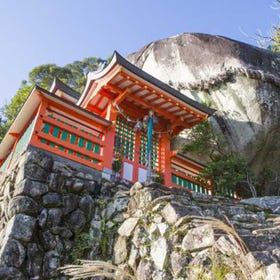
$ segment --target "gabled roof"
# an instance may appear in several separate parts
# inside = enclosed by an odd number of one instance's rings
[[[168,130],[171,131],[173,136],[176,135],[185,128],[190,128],[206,119],[216,111],[198,102],[191,99],[132,64],[116,52],[115,52],[111,61],[107,67],[99,72],[93,72],[88,75],[87,83],[83,93],[77,104],[82,107],[105,117],[107,108],[111,103],[117,111],[121,108],[136,119],[140,119],[152,109],[160,121],[163,126],[168,126]]]
[[[62,97],[71,101],[72,101],[72,99],[75,104],[79,98],[80,98],[81,94],[70,87],[64,83],[56,77],[55,77],[51,86],[50,90],[49,90],[50,92]]]
[[[142,79],[161,90],[168,93],[177,99],[183,102],[208,115],[212,115],[215,111],[215,110],[204,105],[190,98],[173,88],[154,77],[141,69],[132,64],[118,53],[115,51],[112,59],[108,66],[103,70],[97,73],[95,72],[89,73],[88,77],[87,84],[83,93],[78,102],[78,104],[82,104],[85,98],[91,83],[102,78],[112,70],[115,65],[119,65],[125,69],[134,74],[138,77]]]
[[[93,113],[78,106],[72,102],[58,96],[38,86],[34,86],[28,97],[19,112],[0,144],[0,159],[5,158],[10,149],[13,145],[16,139],[12,135],[20,134],[26,127],[30,119],[36,112],[43,98],[55,102],[55,104],[63,106],[70,109],[70,110],[75,111],[89,119],[93,120],[103,126],[108,127],[113,123]]]

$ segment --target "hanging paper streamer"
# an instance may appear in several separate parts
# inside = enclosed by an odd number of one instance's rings
[[[147,138],[147,158],[146,160],[148,165],[147,176],[147,183],[150,183],[152,179],[152,166],[151,162],[152,146],[153,127],[153,121],[154,123],[153,116],[153,110],[149,111],[148,123]]]

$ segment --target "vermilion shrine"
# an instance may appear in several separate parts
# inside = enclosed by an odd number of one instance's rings
[[[148,176],[155,174],[162,174],[164,184],[170,187],[180,187],[199,192],[212,194],[212,184],[204,185],[193,178],[199,173],[203,166],[187,157],[170,149],[171,138],[177,135],[183,130],[197,125],[214,113],[213,109],[207,107],[189,98],[133,65],[121,56],[115,52],[110,64],[100,72],[89,74],[84,91],[81,95],[57,79],[55,79],[49,91],[35,86],[8,132],[0,145],[0,165],[2,171],[10,169],[16,161],[19,156],[29,145],[46,151],[93,168],[102,172],[105,177],[110,178],[112,171],[112,163],[115,157],[122,161],[120,173],[121,179],[134,182],[138,181],[145,182]],[[141,128],[149,125],[149,115],[152,116],[152,132],[149,137],[149,128]]]

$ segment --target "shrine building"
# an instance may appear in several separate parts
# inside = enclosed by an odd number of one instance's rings
[[[203,184],[194,178],[202,170],[202,165],[184,155],[171,150],[171,139],[185,129],[189,129],[205,120],[214,113],[214,110],[195,101],[140,69],[115,52],[111,61],[107,67],[99,72],[90,73],[84,90],[81,95],[56,78],[49,91],[35,86],[0,144],[0,163],[1,171],[6,171],[12,168],[19,156],[29,146],[35,147],[95,169],[101,172],[105,178],[109,179],[117,174],[124,180],[131,182],[153,180],[157,177],[162,176],[162,183],[169,187],[185,188],[191,191],[212,194],[212,184]]]

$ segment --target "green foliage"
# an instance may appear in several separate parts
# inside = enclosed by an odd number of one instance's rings
[[[215,132],[213,125],[210,120],[205,120],[205,121],[194,127],[191,131],[188,137],[189,142],[183,146],[183,153],[190,152],[196,152],[205,154],[206,153],[209,155],[210,159],[214,161],[222,155],[225,155],[226,146],[225,141],[222,134]]]
[[[27,97],[30,93],[32,88],[35,84],[45,89],[49,89],[55,76],[78,92],[82,92],[86,82],[86,77],[88,73],[99,69],[107,64],[107,61],[100,58],[94,57],[89,57],[79,61],[75,61],[62,67],[58,66],[55,64],[46,64],[38,66],[34,68],[30,71],[28,81],[23,81],[18,91],[9,104],[1,108],[0,109],[0,141],[2,140],[9,127],[18,113],[20,109],[24,103]]]
[[[122,160],[121,158],[116,156],[116,157],[113,158],[112,166],[112,170],[115,172],[120,172],[122,167]]]
[[[85,256],[84,255],[89,248],[89,245],[90,237],[88,233],[80,233],[75,236],[73,247],[70,254],[71,260],[73,264],[78,264],[80,259],[81,259]]]
[[[156,172],[155,175],[154,181],[157,183],[163,184],[164,178],[163,179],[163,174],[160,172]]]
[[[192,129],[189,135],[188,142],[183,148],[183,152],[192,152],[203,153],[204,155],[208,155],[211,160],[202,171],[198,177],[199,180],[206,184],[208,180],[213,180],[215,193],[221,195],[226,195],[225,190],[237,191],[235,190],[241,186],[243,187],[239,189],[239,194],[249,193],[241,189],[244,188],[252,192],[253,185],[249,183],[248,176],[251,175],[249,168],[245,160],[240,157],[236,154],[233,154],[227,146],[224,136],[220,133],[215,131],[213,125],[210,120],[206,120]]]
[[[273,35],[270,39],[270,45],[267,47],[272,51],[278,53],[280,53],[280,26],[274,26],[272,27]],[[280,5],[280,1],[278,0],[276,0],[275,3],[277,7],[275,8],[279,9]],[[265,39],[267,39],[266,37]]]
[[[277,53],[280,53],[280,28],[279,26],[277,27],[273,27],[274,34],[270,40],[271,41],[271,45],[268,48],[273,51]]]
[[[214,182],[214,190],[216,194],[222,195],[224,193],[221,193],[224,188],[231,187],[235,189],[238,183],[246,181],[248,169],[247,163],[241,158],[237,156],[230,155],[226,157],[220,158],[219,160],[208,163],[199,175],[200,180],[207,180],[212,179]]]
[[[5,107],[5,118],[6,118],[8,122],[12,122],[17,115],[22,106],[30,93],[32,88],[33,87],[29,85],[25,85],[24,82],[22,85],[15,96],[12,99],[10,103],[6,106]]]

